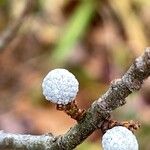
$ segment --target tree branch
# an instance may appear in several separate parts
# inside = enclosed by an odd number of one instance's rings
[[[90,108],[87,110],[85,118],[73,127],[65,134],[56,138],[50,138],[50,139],[46,136],[44,142],[44,137],[41,139],[39,135],[36,140],[36,136],[31,136],[24,138],[25,135],[19,135],[19,140],[17,137],[17,142],[13,142],[16,140],[16,135],[12,134],[7,134],[12,136],[10,137],[12,138],[7,137],[5,133],[0,133],[0,148],[5,146],[5,147],[17,150],[19,150],[18,145],[18,144],[24,148],[24,150],[29,150],[33,148],[26,146],[29,141],[30,145],[34,145],[34,143],[42,143],[43,147],[42,148],[44,150],[48,149],[51,150],[70,150],[74,148],[85,140],[89,135],[93,133],[93,131],[101,127],[101,126],[106,118],[109,118],[111,112],[115,109],[125,104],[126,103],[125,98],[134,91],[138,90],[140,89],[144,79],[146,79],[150,74],[150,48],[146,48],[145,53],[141,56],[136,59],[127,72],[123,75],[121,79],[117,79],[113,81],[112,82],[107,92],[100,98],[92,104]],[[40,144],[39,144],[39,148],[36,144],[36,149],[39,150],[41,149]],[[3,142],[9,140],[10,138],[12,142]],[[30,137],[34,137],[33,139]]]
[[[51,144],[55,141],[55,137],[54,139],[53,135],[49,134],[42,135],[38,136],[40,135],[26,135],[16,134],[6,133],[2,131],[0,131],[0,149],[4,149],[2,150],[8,149],[6,150],[10,149],[13,150],[11,149],[20,150],[31,150],[35,149],[34,150],[38,149],[41,150],[45,150],[49,148]]]

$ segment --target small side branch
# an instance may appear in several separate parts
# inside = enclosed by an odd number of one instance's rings
[[[110,117],[110,113],[115,109],[125,104],[126,102],[125,98],[134,91],[135,91],[140,89],[144,79],[148,78],[150,75],[150,48],[146,48],[145,53],[141,56],[136,59],[127,72],[123,75],[121,79],[117,79],[113,81],[112,82],[107,92],[103,95],[98,100],[94,102],[91,106],[86,112],[85,117],[81,120],[65,134],[60,136],[55,139],[54,137],[43,135],[39,136],[25,135],[19,135],[0,133],[0,148],[7,148],[17,150],[21,149],[25,150],[29,150],[34,149],[39,150],[43,149],[44,150],[71,150],[73,149],[81,143],[95,130],[102,127],[104,121]]]
[[[29,0],[27,0],[26,5],[22,13],[16,21],[12,23],[7,27],[6,28],[5,30],[0,37],[0,52],[2,52],[9,44],[16,36],[25,19],[26,17],[29,13],[30,12],[33,5],[33,1]]]

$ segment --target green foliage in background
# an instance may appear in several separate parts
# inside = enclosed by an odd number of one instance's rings
[[[94,14],[95,9],[96,5],[95,0],[93,3],[93,0],[83,0],[83,1],[77,8],[71,17],[68,23],[65,27],[64,32],[63,30],[61,37],[60,35],[60,39],[57,44],[50,59],[54,60],[55,62],[55,64],[60,64],[65,61],[65,59],[71,52],[71,50],[73,47],[85,32],[86,32],[88,24],[89,24],[91,19]]]

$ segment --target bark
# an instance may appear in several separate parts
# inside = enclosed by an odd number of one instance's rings
[[[5,149],[7,150],[11,149],[12,150],[12,149],[17,150],[45,150],[49,148],[51,144],[55,141],[55,137],[54,139],[53,135],[49,134],[41,135],[23,135],[19,134],[5,133],[4,131],[0,131],[0,149],[5,150]]]
[[[19,150],[19,148],[21,148],[25,150],[37,149],[38,150],[42,149],[45,150],[69,150],[73,149],[81,143],[91,134],[97,129],[100,128],[104,120],[105,119],[109,117],[111,112],[115,109],[125,104],[126,102],[125,98],[131,93],[140,89],[143,82],[150,74],[150,48],[146,48],[145,53],[141,56],[136,59],[129,69],[122,77],[122,78],[112,81],[108,91],[92,104],[90,108],[86,111],[86,116],[66,133],[57,137],[45,136],[46,137],[42,136],[35,137],[37,136],[18,135],[7,133],[0,133],[0,148],[3,147],[11,149]],[[15,138],[18,136],[20,138]]]

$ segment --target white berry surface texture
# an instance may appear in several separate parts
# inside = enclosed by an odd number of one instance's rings
[[[75,98],[79,89],[79,85],[78,81],[72,73],[65,69],[61,69],[61,68],[59,69],[55,69],[50,71],[43,80],[42,84],[43,94],[47,100],[48,100],[56,104],[60,104],[65,105],[73,101]]]
[[[130,130],[125,127],[120,126],[116,126],[111,129],[107,130],[105,134],[103,135],[102,140],[102,144],[103,150],[138,150],[138,143],[135,136]]]

